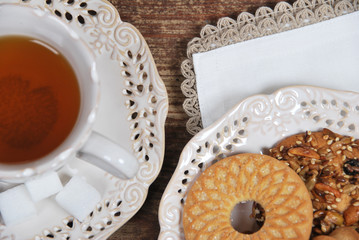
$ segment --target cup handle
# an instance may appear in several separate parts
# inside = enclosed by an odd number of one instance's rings
[[[115,143],[109,139],[102,135],[96,132],[92,131],[87,141],[84,145],[79,151],[78,156],[83,160],[95,165],[113,175],[122,179],[129,179],[135,177],[139,169],[139,165],[136,158],[128,151],[123,147]]]

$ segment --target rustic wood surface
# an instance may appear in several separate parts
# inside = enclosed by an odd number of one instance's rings
[[[216,25],[219,18],[227,16],[236,19],[239,14],[244,11],[254,13],[257,8],[263,6],[273,7],[279,0],[270,1],[261,0],[142,0],[109,0],[117,8],[123,21],[131,23],[139,30],[144,37],[151,51],[160,75],[166,86],[169,99],[169,110],[165,128],[165,141],[166,145],[163,167],[158,177],[150,187],[147,199],[142,207],[134,217],[112,235],[108,240],[135,240],[139,239],[148,240],[157,239],[160,231],[158,219],[158,208],[163,193],[177,165],[180,154],[184,146],[192,137],[186,130],[185,124],[188,118],[183,109],[182,104],[185,98],[181,91],[180,86],[184,78],[181,73],[180,68],[182,61],[186,59],[186,53],[187,43],[192,39],[199,36],[200,30],[207,24]]]

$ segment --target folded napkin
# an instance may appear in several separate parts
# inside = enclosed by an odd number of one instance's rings
[[[194,68],[196,76],[197,90],[203,126],[206,127],[222,116],[227,111],[241,100],[254,94],[269,94],[279,88],[291,85],[311,85],[342,90],[359,91],[359,12],[353,13],[315,24],[300,28],[227,46],[210,51],[193,55]]]

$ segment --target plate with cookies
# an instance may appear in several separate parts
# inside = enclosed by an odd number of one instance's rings
[[[188,142],[181,154],[178,165],[162,197],[159,210],[159,219],[161,231],[158,239],[257,239],[298,239],[333,240],[345,237],[349,239],[359,239],[359,124],[359,93],[309,86],[298,85],[282,88],[269,95],[255,95],[243,100],[213,124],[196,135]]]

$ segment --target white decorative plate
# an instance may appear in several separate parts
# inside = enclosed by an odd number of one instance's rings
[[[182,151],[178,165],[162,197],[159,210],[159,219],[161,230],[159,239],[169,239],[173,240],[184,239],[182,220],[183,203],[189,189],[201,172],[214,162],[227,156],[242,152],[261,153],[267,153],[267,149],[273,147],[278,141],[287,136],[308,130],[314,131],[326,127],[337,133],[359,137],[359,93],[347,92],[307,86],[295,86],[281,89],[270,95],[255,95],[244,100],[234,107],[223,117],[207,128],[201,131],[191,139]]]
[[[106,238],[130,219],[142,206],[146,198],[150,184],[155,180],[160,171],[163,162],[164,152],[164,127],[168,109],[168,99],[166,89],[158,73],[150,51],[144,39],[137,29],[130,24],[122,21],[116,9],[109,2],[102,0],[2,0],[0,4],[11,4],[25,6],[48,12],[57,16],[65,23],[69,25],[81,36],[88,46],[95,53],[102,85],[102,96],[94,129],[115,141],[120,142],[134,153],[140,164],[140,170],[135,178],[127,181],[118,179],[95,167],[77,159],[73,159],[68,166],[59,171],[61,178],[65,180],[75,173],[82,176],[102,194],[102,200],[92,214],[81,223],[60,208],[51,198],[37,204],[38,210],[38,216],[23,223],[9,227],[0,224],[0,239],[68,239],[101,239]]]

